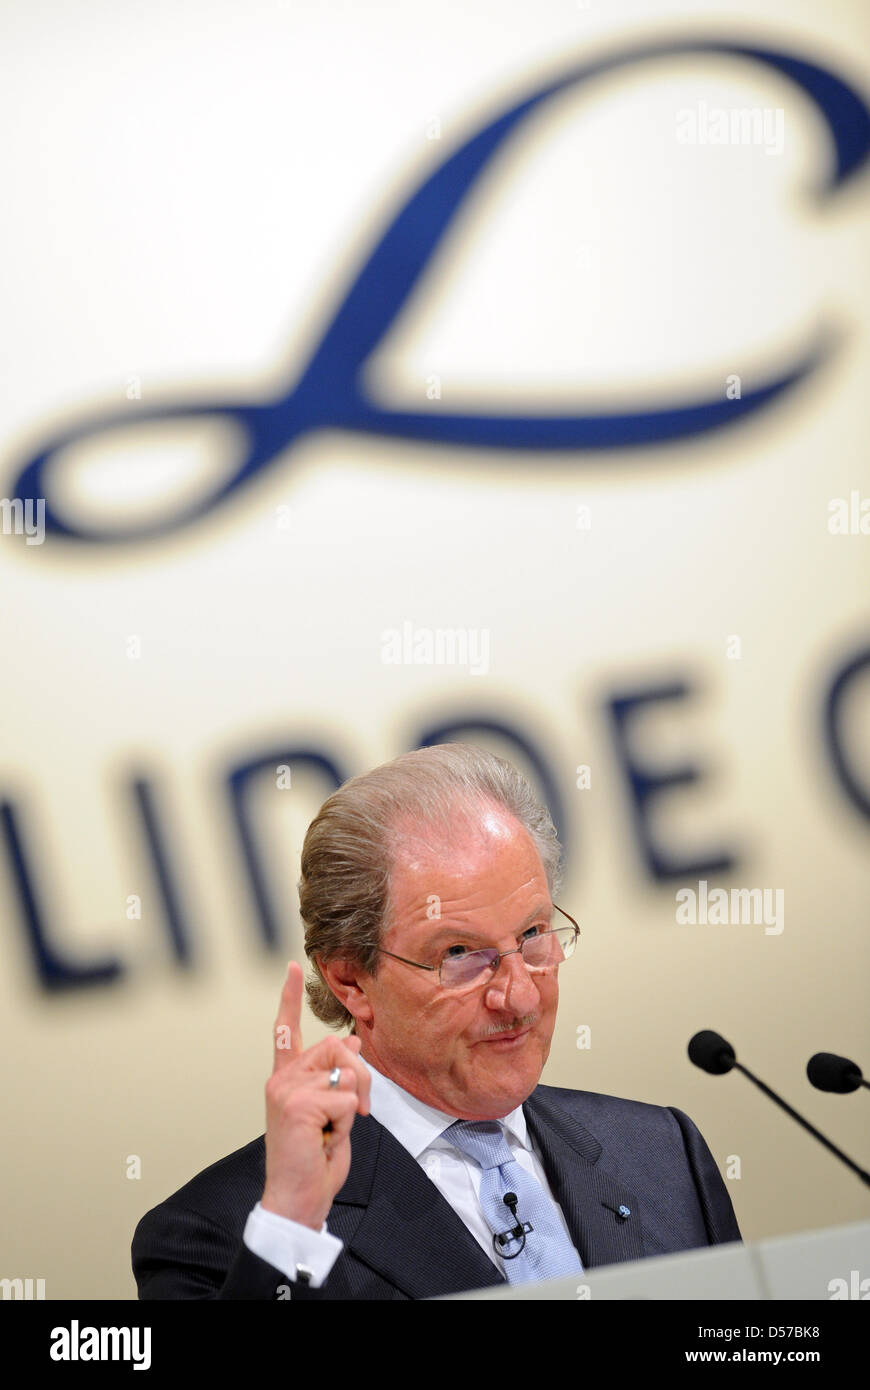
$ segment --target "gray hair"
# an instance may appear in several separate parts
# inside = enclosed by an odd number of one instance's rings
[[[322,975],[317,960],[348,959],[374,977],[380,958],[378,950],[390,912],[390,877],[399,847],[408,840],[408,824],[436,829],[448,838],[461,825],[471,826],[473,813],[495,803],[508,811],[528,832],[541,860],[552,898],[561,883],[562,852],[551,817],[524,777],[509,762],[473,745],[451,742],[411,751],[345,783],[327,799],[307,830],[303,845],[299,886],[301,915],[305,928],[305,951],[316,973],[305,984],[313,1014],[332,1027],[354,1026],[353,1016],[334,995]]]

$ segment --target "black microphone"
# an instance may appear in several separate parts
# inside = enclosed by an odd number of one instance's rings
[[[703,1070],[715,1075],[723,1074],[735,1068],[748,1078],[779,1106],[850,1168],[859,1175],[864,1183],[870,1185],[870,1175],[823,1135],[763,1082],[737,1061],[734,1049],[724,1038],[710,1030],[703,1030],[692,1037],[688,1046],[688,1054],[691,1061]]]
[[[724,1074],[731,1070],[736,1062],[736,1055],[732,1047],[718,1034],[710,1030],[703,1030],[694,1035],[688,1046],[688,1054],[691,1061],[700,1068],[712,1074]]]
[[[845,1094],[855,1091],[862,1085],[870,1090],[870,1083],[864,1080],[861,1069],[852,1060],[830,1053],[817,1053],[808,1061],[806,1071],[809,1080],[814,1087],[823,1091]]]
[[[514,1223],[513,1227],[506,1231],[493,1235],[493,1246],[497,1254],[503,1259],[509,1259],[516,1258],[524,1248],[527,1234],[534,1229],[531,1223],[527,1222],[523,1223],[517,1221],[516,1209],[518,1202],[518,1196],[512,1192],[506,1192],[502,1200],[509,1209]],[[511,1254],[506,1254],[503,1248],[513,1240],[522,1237],[522,1242],[518,1249]]]

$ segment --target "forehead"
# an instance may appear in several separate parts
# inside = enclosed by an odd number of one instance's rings
[[[497,927],[503,933],[531,912],[550,905],[545,869],[529,833],[510,813],[500,807],[488,806],[469,811],[458,811],[448,825],[433,826],[410,821],[395,825],[390,883],[391,914],[388,932],[391,942],[429,939],[445,922],[488,934]]]

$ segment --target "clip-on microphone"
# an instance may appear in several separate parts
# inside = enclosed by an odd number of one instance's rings
[[[510,1210],[515,1225],[507,1231],[493,1235],[493,1246],[496,1253],[503,1259],[509,1259],[516,1258],[524,1248],[527,1234],[534,1229],[530,1222],[520,1223],[517,1220],[516,1210],[518,1199],[515,1193],[509,1192],[504,1195],[503,1200]],[[522,1242],[517,1251],[507,1255],[500,1247],[507,1245],[512,1239],[517,1239],[522,1236]]]

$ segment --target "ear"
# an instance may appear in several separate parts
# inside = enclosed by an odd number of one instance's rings
[[[368,993],[370,977],[360,966],[358,962],[339,957],[330,959],[327,963],[317,956],[318,966],[329,988],[340,1002],[354,1017],[357,1033],[361,1024],[370,1024],[373,1020],[373,1009]]]

